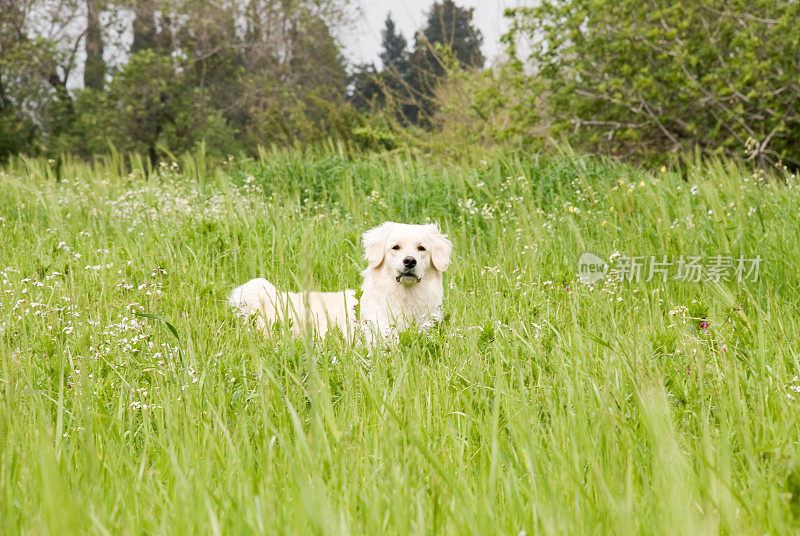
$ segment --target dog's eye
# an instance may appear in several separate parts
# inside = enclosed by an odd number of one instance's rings
[[[395,245],[390,249],[395,250],[399,250],[400,248],[400,246],[396,244],[397,245]]]
[[[417,250],[420,251],[426,251],[426,248],[423,246],[421,245],[417,247]]]

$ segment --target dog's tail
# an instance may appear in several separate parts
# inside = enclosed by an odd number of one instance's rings
[[[244,316],[249,316],[262,310],[262,306],[265,302],[274,301],[277,291],[275,287],[268,280],[261,278],[257,278],[235,288],[228,297],[228,301],[229,305],[235,308]]]

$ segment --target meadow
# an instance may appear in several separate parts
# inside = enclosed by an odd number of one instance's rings
[[[334,145],[317,151],[266,150],[256,159],[232,158],[218,166],[197,153],[148,171],[115,155],[88,163],[15,158],[0,170],[0,534],[737,534],[792,534],[800,530],[800,387],[798,285],[800,181],[790,174],[769,177],[725,161],[688,162],[685,167],[651,172],[564,150],[559,154],[502,153],[459,164],[396,154],[352,157]],[[264,338],[224,303],[234,285],[261,275],[287,290],[358,288],[363,267],[360,233],[385,220],[419,223],[437,221],[455,244],[453,263],[445,275],[445,321],[430,333],[405,332],[396,346],[372,351],[334,336],[319,344],[308,338]],[[613,267],[628,256],[680,258],[760,258],[760,273],[698,273],[696,278],[629,277]],[[591,286],[578,281],[578,258],[587,250],[610,262],[613,272]]]

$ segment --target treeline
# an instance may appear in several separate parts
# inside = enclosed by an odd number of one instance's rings
[[[320,129],[329,131],[346,130],[349,117],[338,110],[338,103],[343,100],[347,82],[346,64],[332,33],[344,14],[340,0],[40,0],[11,0],[11,8],[0,13],[0,112],[3,118],[0,145],[5,153],[22,151],[71,152],[85,155],[115,149],[149,154],[154,160],[163,152],[181,152],[202,140],[219,152],[234,152],[252,144],[312,139]],[[83,89],[69,88],[69,83],[82,67]]]
[[[473,12],[447,0],[436,1],[427,12],[424,24],[409,42],[387,17],[379,64],[348,65],[336,37],[348,22],[347,0],[6,0],[0,12],[0,159],[16,153],[90,155],[111,150],[142,153],[154,160],[203,144],[212,155],[254,151],[257,145],[311,143],[338,137],[366,149],[389,150],[404,145],[457,154],[472,153],[475,146],[539,148],[564,139],[577,149],[660,165],[689,152],[735,157],[760,166],[800,168],[800,3],[792,0],[750,0],[667,1],[645,6],[636,1],[546,0],[505,12],[511,25],[504,38],[506,57],[487,66],[480,49],[482,38],[473,21]]]
[[[359,135],[366,146],[373,142],[366,115],[397,101],[397,118],[405,125],[431,126],[434,89],[447,70],[438,52],[449,50],[466,65],[480,67],[484,61],[480,51],[481,37],[471,24],[472,13],[447,0],[433,5],[411,51],[388,18],[383,67],[349,66],[334,35],[348,22],[346,1],[342,0],[10,0],[10,8],[0,11],[0,158],[15,153],[73,153],[86,156],[111,150],[146,154],[154,161],[166,154],[187,151],[202,141],[208,150],[220,155],[254,150],[258,145],[312,143],[328,137],[347,138]]]

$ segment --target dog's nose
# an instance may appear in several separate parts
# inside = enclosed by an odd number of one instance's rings
[[[403,259],[403,263],[406,268],[412,268],[416,266],[417,262],[415,258],[411,256],[408,256]]]

